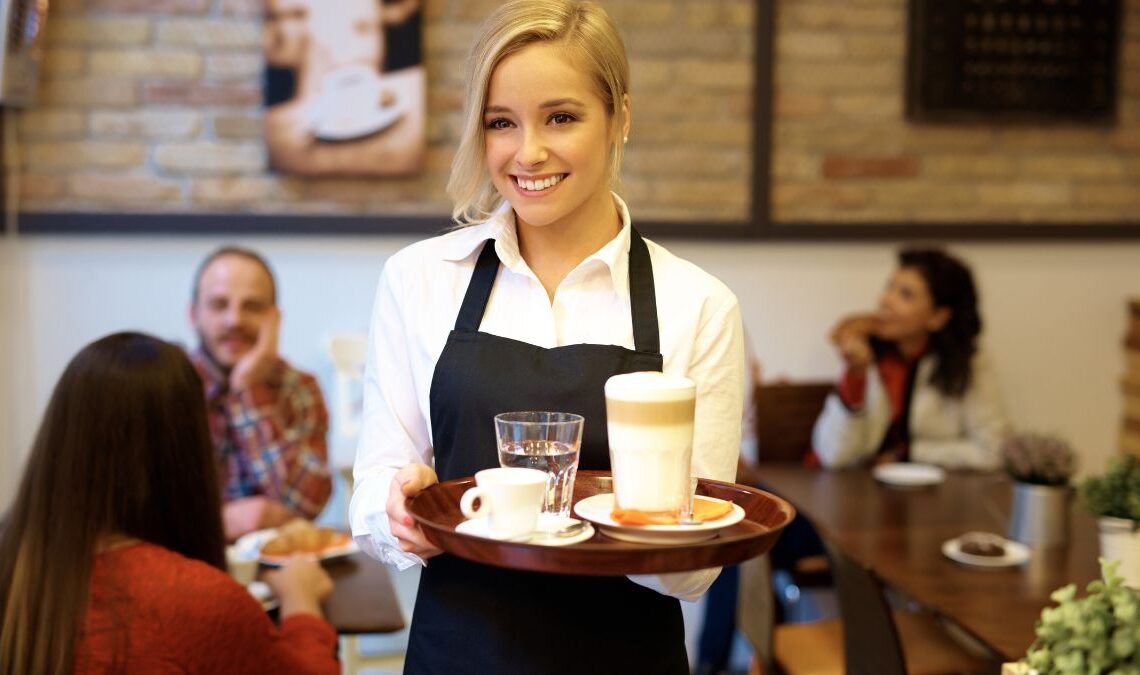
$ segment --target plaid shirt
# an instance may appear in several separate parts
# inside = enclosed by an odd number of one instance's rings
[[[254,495],[263,495],[279,502],[305,517],[313,518],[322,510],[331,492],[331,478],[327,465],[327,445],[328,415],[318,383],[313,376],[293,368],[279,358],[267,380],[244,391],[234,392],[229,389],[228,378],[199,349],[189,355],[203,381],[211,436],[219,455],[222,498],[226,501]]]

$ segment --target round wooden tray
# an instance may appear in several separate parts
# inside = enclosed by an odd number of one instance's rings
[[[763,554],[774,545],[782,530],[794,518],[795,510],[788,502],[769,493],[741,485],[706,479],[699,479],[697,494],[729,500],[743,508],[746,516],[740,523],[719,530],[715,538],[694,543],[660,545],[632,543],[609,538],[599,530],[587,541],[567,546],[554,546],[498,541],[456,532],[454,527],[464,520],[458,505],[463,492],[474,485],[473,477],[442,482],[425,490],[411,501],[409,511],[422,528],[428,540],[448,553],[473,561],[506,568],[534,571],[602,576],[675,572],[735,564]],[[609,472],[579,471],[575,482],[574,503],[591,495],[612,491]]]

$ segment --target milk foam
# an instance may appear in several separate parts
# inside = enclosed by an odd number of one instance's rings
[[[656,401],[668,401],[693,399],[695,391],[695,383],[688,378],[656,372],[636,372],[609,377],[605,385],[605,395],[608,399],[645,402]]]

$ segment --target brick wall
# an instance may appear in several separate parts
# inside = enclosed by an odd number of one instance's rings
[[[267,173],[260,114],[260,0],[53,0],[47,30],[48,50],[39,105],[17,114],[23,210],[184,211],[324,213],[450,213],[444,187],[456,139],[462,95],[462,61],[479,22],[497,2],[490,0],[424,0],[425,54],[429,80],[428,161],[423,175],[405,179],[302,179]],[[752,4],[749,0],[618,0],[605,3],[625,33],[633,59],[634,121],[627,159],[626,192],[639,207],[639,217],[742,219],[748,214],[750,183]]]
[[[17,115],[22,208],[26,210],[341,213],[447,213],[450,208],[443,190],[458,127],[462,58],[477,25],[496,0],[425,0],[425,55],[429,80],[428,161],[423,175],[406,179],[305,180],[266,173],[260,114],[260,0],[52,0],[40,104]],[[1021,221],[1074,222],[1136,220],[1140,210],[1140,0],[1126,0],[1118,125],[1112,128],[909,124],[903,116],[905,0],[779,0],[776,4],[776,89],[772,157],[772,209],[776,221],[869,222]],[[748,216],[750,177],[753,0],[604,0],[625,34],[632,59],[634,123],[627,155],[624,187],[640,218],[737,220]]]
[[[1109,128],[1068,125],[911,124],[904,120],[905,0],[783,0],[777,3],[776,119],[773,131],[773,216],[776,221],[869,222],[1118,222],[1140,218],[1140,0],[1125,0],[1117,126]]]

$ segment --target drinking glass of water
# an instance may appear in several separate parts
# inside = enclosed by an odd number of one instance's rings
[[[578,467],[584,417],[571,413],[536,411],[504,412],[495,416],[495,425],[500,465],[504,467],[517,467],[537,469],[546,472],[549,477],[542,513],[565,517],[570,515],[574,481]]]

